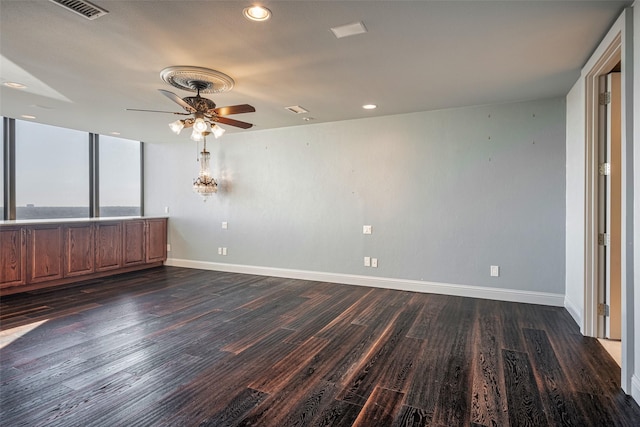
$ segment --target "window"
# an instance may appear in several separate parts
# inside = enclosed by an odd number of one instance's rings
[[[16,194],[16,219],[65,218],[89,217],[89,138],[88,133],[46,125],[16,120],[15,124],[16,140],[16,168],[15,172]]]
[[[100,207],[99,211],[101,217],[127,216],[137,216],[141,214],[140,209],[141,193],[140,182],[141,166],[140,151],[140,142],[102,135],[99,138],[99,199]]]
[[[5,220],[4,213],[4,175],[5,171],[4,166],[4,144],[8,143],[4,139],[4,117],[0,116],[0,142],[0,160],[0,220]]]

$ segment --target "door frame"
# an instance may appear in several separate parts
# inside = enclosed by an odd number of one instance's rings
[[[633,148],[632,85],[633,64],[626,58],[631,58],[632,32],[626,30],[632,28],[633,8],[626,8],[611,28],[583,69],[582,74],[585,86],[585,163],[584,250],[584,305],[581,329],[584,335],[596,337],[598,333],[598,318],[597,309],[599,292],[598,271],[598,168],[599,111],[599,77],[611,71],[617,63],[621,61],[621,119],[622,123],[621,138],[621,190],[621,211],[622,215],[621,236],[622,349],[621,386],[626,393],[630,393],[634,361],[633,354],[634,343],[633,328],[634,317],[633,304],[633,251],[629,249],[628,242],[633,241],[633,183],[632,168],[633,158],[629,154]]]

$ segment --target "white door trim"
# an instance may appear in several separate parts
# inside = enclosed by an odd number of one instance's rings
[[[598,243],[597,239],[598,229],[598,200],[597,187],[598,173],[599,99],[599,76],[606,74],[621,60],[622,94],[622,216],[621,245],[622,273],[621,283],[622,291],[622,364],[621,381],[622,389],[628,394],[631,390],[631,379],[633,371],[633,300],[626,295],[634,295],[627,287],[633,284],[633,278],[628,276],[627,259],[628,254],[627,245],[628,238],[626,225],[630,211],[626,194],[626,187],[633,184],[627,179],[629,159],[625,147],[632,142],[627,139],[632,137],[628,131],[629,122],[634,119],[628,115],[633,111],[629,107],[632,102],[631,92],[632,88],[628,87],[632,73],[632,63],[626,60],[626,49],[630,49],[632,33],[626,31],[627,25],[631,29],[633,11],[628,7],[616,21],[582,70],[582,76],[585,86],[585,163],[584,250],[584,306],[581,329],[586,336],[596,336],[598,331],[597,305],[598,301]]]

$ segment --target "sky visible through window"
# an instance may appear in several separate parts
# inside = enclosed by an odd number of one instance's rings
[[[80,218],[89,216],[89,133],[30,122],[16,120],[16,219],[57,218]],[[140,214],[140,142],[105,136],[99,136],[100,166],[99,191],[101,216],[128,216]]]
[[[102,135],[99,138],[99,168],[100,216],[140,215],[140,142]]]
[[[2,144],[0,144],[0,220],[5,220],[4,213],[4,151],[2,148]],[[0,137],[3,137],[4,133],[4,121],[2,117],[0,117]]]

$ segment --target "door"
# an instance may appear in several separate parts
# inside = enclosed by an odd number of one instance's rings
[[[601,103],[600,126],[601,131],[599,149],[600,174],[599,179],[599,261],[600,301],[604,304],[599,312],[600,318],[599,336],[610,339],[621,340],[621,179],[621,94],[620,73],[613,72],[601,78],[601,86],[603,95]]]
[[[123,221],[123,227],[122,231],[123,235],[123,248],[122,252],[123,256],[123,266],[128,266],[146,263],[145,248],[145,224],[144,220],[132,220],[130,221]]]
[[[122,250],[123,246],[122,229],[122,222],[100,222],[96,224],[96,271],[103,271],[121,268],[122,264]]]
[[[65,246],[64,275],[66,277],[78,276],[93,273],[95,261],[94,226],[92,223],[84,223],[65,226],[64,230]]]
[[[28,269],[28,279],[29,283],[35,283],[64,278],[63,277],[64,239],[63,238],[63,226],[59,225],[42,226],[27,227]]]
[[[163,261],[165,261],[167,257],[167,221],[164,217],[157,219],[150,219],[146,220],[147,225],[146,246],[146,259],[148,263]]]
[[[26,283],[26,264],[25,260],[26,254],[25,228],[19,227],[2,227],[0,230],[0,288],[22,285]]]

